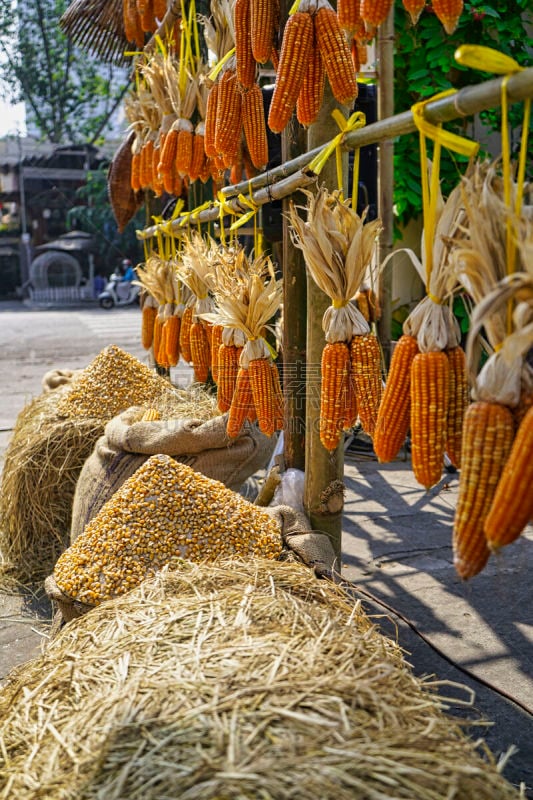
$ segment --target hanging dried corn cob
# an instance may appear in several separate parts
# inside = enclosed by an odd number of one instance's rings
[[[260,169],[264,168],[268,162],[268,144],[262,92],[259,85],[255,84],[247,91],[243,92],[242,99],[242,109],[243,127],[249,154],[252,162],[254,166]]]
[[[326,342],[323,353],[321,368],[322,375],[321,392],[320,434],[323,445],[329,450],[334,450],[339,443],[344,428],[353,426],[356,408],[365,430],[372,433],[381,395],[381,370],[379,346],[366,321],[352,300],[364,279],[372,261],[376,241],[381,225],[379,220],[367,223],[347,203],[341,201],[338,192],[330,193],[324,187],[315,195],[308,192],[307,220],[305,224],[293,205],[290,209],[293,243],[303,251],[307,267],[313,279],[333,302],[325,312],[322,323]]]
[[[228,61],[225,69],[220,77],[217,98],[217,113],[215,133],[215,141],[216,151],[228,159],[230,165],[234,162],[238,153],[243,123],[242,112],[242,96],[239,90],[235,67],[235,59],[233,58]]]
[[[269,111],[268,125],[274,133],[280,133],[285,127],[289,121],[296,103],[307,69],[313,45],[313,21],[310,13],[302,8],[288,18],[284,31],[274,90]]]
[[[152,346],[153,340],[155,319],[157,315],[157,302],[152,295],[148,294],[144,302],[142,309],[142,320],[141,341],[143,348],[149,350]]]
[[[451,35],[455,31],[461,15],[463,11],[463,0],[432,0],[432,7],[435,14],[443,26],[447,34]]]
[[[361,20],[361,4],[360,0],[338,0],[337,5],[337,15],[340,27],[347,33],[350,38],[354,36],[355,33],[359,28]]]
[[[301,125],[308,126],[314,122],[322,105],[326,75],[324,63],[316,41],[316,36],[313,32],[313,44],[306,72],[297,98],[296,107],[296,112],[297,118]]]
[[[255,61],[261,64],[266,63],[270,58],[274,42],[275,32],[279,24],[279,0],[250,0],[250,33],[252,50]]]
[[[418,345],[415,337],[403,334],[397,342],[392,355],[387,379],[378,411],[373,440],[374,450],[380,462],[388,462],[394,459],[403,445],[408,433],[410,418],[410,394],[411,368],[414,357],[419,353]]]
[[[243,333],[237,329],[230,327],[223,327],[222,340],[218,350],[218,363],[217,400],[220,411],[225,412],[231,408],[232,401],[235,390],[240,358],[246,339]]]
[[[317,45],[320,52],[333,94],[339,103],[346,105],[351,104],[357,96],[358,91],[355,73],[349,47],[334,10],[327,0],[318,0],[316,13],[313,18]]]
[[[384,22],[388,16],[393,4],[393,0],[361,0],[360,14],[365,23],[371,27],[376,28]]]
[[[255,84],[256,64],[252,48],[251,29],[251,0],[236,0],[233,11],[234,17],[235,42],[236,58],[236,68],[237,78],[242,88],[250,88]]]
[[[421,14],[424,9],[426,4],[426,0],[402,0],[403,5],[405,9],[409,14],[413,25],[416,25]]]

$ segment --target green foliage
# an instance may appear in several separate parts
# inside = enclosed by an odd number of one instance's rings
[[[107,168],[102,168],[87,172],[86,184],[77,190],[76,195],[81,204],[71,208],[67,215],[67,228],[90,232],[94,237],[97,250],[97,267],[110,272],[116,265],[118,259],[128,257],[135,263],[141,260],[142,253],[140,244],[136,237],[135,231],[146,226],[145,212],[141,209],[135,217],[128,224],[122,234],[119,234],[107,193]]]
[[[128,80],[125,70],[107,65],[76,50],[59,29],[58,21],[68,5],[68,0],[34,0],[16,3],[12,0],[0,0],[0,80],[12,102],[25,101],[28,121],[39,129],[42,138],[56,144],[92,142],[96,139],[122,95]]]
[[[460,44],[480,44],[491,47],[513,57],[520,65],[529,66],[533,61],[533,41],[527,34],[526,23],[532,21],[531,0],[500,0],[490,3],[465,2],[457,30],[449,37],[428,4],[414,28],[400,0],[395,1],[395,67],[394,92],[396,113],[403,112],[417,102],[447,89],[457,89],[489,79],[495,76],[459,66],[454,59],[454,52]],[[422,210],[418,134],[401,136],[395,142],[395,180],[394,195],[396,222],[403,227],[413,218],[418,217]],[[443,151],[441,170],[442,193],[447,196],[464,170],[465,158]],[[522,122],[523,104],[513,104],[509,111],[509,121],[514,132],[512,141],[513,155],[518,152]],[[490,132],[499,132],[501,128],[501,110],[497,108],[480,114],[480,120]],[[468,124],[471,120],[462,120],[446,124],[446,129],[468,136]],[[533,137],[530,137],[528,164],[533,164]],[[474,138],[482,136],[481,126],[476,121]]]

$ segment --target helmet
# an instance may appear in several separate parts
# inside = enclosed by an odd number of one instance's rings
[[[132,263],[131,260],[127,259],[123,259],[122,261],[122,265],[123,267],[127,267],[131,266]]]

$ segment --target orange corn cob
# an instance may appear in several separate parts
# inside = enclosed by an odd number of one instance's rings
[[[201,122],[197,127],[193,139],[193,145],[191,162],[189,172],[191,183],[199,178],[203,168],[205,159],[204,140],[204,126]]]
[[[289,17],[285,27],[275,85],[268,116],[268,124],[273,133],[280,133],[286,126],[292,114],[306,73],[313,44],[313,21],[309,13],[303,12],[297,12]]]
[[[351,429],[356,425],[358,418],[357,398],[355,381],[352,366],[350,365],[348,384],[348,389],[345,395],[344,421],[343,428],[346,431]]]
[[[160,152],[160,160],[158,166],[159,171],[164,178],[171,173],[175,161],[178,138],[178,132],[175,128],[171,128],[171,130],[166,134],[163,145]]]
[[[165,344],[167,360],[170,366],[176,366],[179,360],[180,351],[179,346],[180,331],[181,319],[175,313],[164,322],[165,332]]]
[[[366,24],[376,27],[383,23],[386,19],[393,5],[393,0],[361,0],[360,16]]]
[[[123,9],[123,19],[124,35],[128,42],[135,42],[136,45],[142,46],[144,42],[144,35],[139,43],[138,38],[139,24],[137,8],[135,0],[123,0],[122,11]]]
[[[512,414],[508,408],[497,403],[477,401],[470,404],[465,414],[464,421],[459,488],[453,531],[454,565],[459,576],[464,579],[471,578],[483,569],[490,554],[483,528],[501,475],[512,447],[514,426]]]
[[[373,333],[363,335],[354,336],[350,344],[351,368],[355,390],[358,415],[364,430],[368,435],[373,436],[375,430],[378,413],[382,395],[381,357],[378,339]]]
[[[163,192],[164,187],[162,177],[158,170],[158,166],[160,159],[160,148],[159,144],[154,144],[152,163],[152,173],[153,189],[156,195],[156,196],[160,196]]]
[[[184,183],[182,178],[177,171],[174,164],[172,172],[172,191],[168,193],[172,193],[175,197],[180,197],[184,190]]]
[[[224,328],[222,325],[215,324],[211,328],[210,352],[211,354],[211,374],[214,382],[218,384],[219,366],[219,350],[222,343],[222,335]]]
[[[154,0],[154,7],[153,5],[154,16],[161,22],[166,13],[167,9],[167,4],[166,0]]]
[[[261,64],[266,63],[270,58],[272,49],[274,42],[274,35],[278,20],[279,14],[279,3],[275,0],[250,0],[250,24],[251,46],[255,61]]]
[[[445,448],[449,394],[449,361],[444,351],[416,354],[411,365],[411,412],[410,416],[411,438],[411,456],[413,472],[417,481],[428,489],[439,481],[442,475]]]
[[[489,548],[494,551],[513,542],[521,533],[533,515],[533,407],[530,407],[523,419],[515,436],[509,455],[502,472],[484,524],[484,531]]]
[[[312,47],[307,69],[297,98],[296,109],[297,118],[301,125],[308,126],[312,124],[316,119],[322,104],[325,84],[325,69],[321,54],[315,41]]]
[[[433,0],[432,7],[435,14],[443,26],[447,34],[451,35],[455,31],[460,17],[463,10],[463,0]]]
[[[413,25],[417,23],[420,16],[426,4],[426,0],[402,0],[403,5],[405,9],[409,14]]]
[[[416,339],[410,336],[402,335],[395,346],[391,360],[387,379],[378,412],[373,439],[373,444],[375,452],[381,462],[388,462],[394,459],[405,441],[409,427],[410,413],[410,385],[412,360],[419,351]]]
[[[272,361],[271,366],[273,379],[274,395],[275,404],[274,405],[274,430],[282,430],[284,426],[284,400],[278,368],[276,364]]]
[[[267,436],[271,436],[275,431],[275,421],[277,409],[277,402],[274,392],[273,374],[270,359],[264,358],[250,360],[248,369],[250,385],[251,386],[254,405],[260,430]]]
[[[161,344],[163,336],[163,322],[161,317],[156,308],[156,313],[154,321],[152,344],[153,356],[156,362],[159,363],[158,358],[160,354]]]
[[[360,9],[360,0],[338,0],[337,5],[337,15],[340,27],[351,36],[358,28],[361,20]]]
[[[217,119],[218,105],[219,83],[215,83],[211,88],[207,97],[204,139],[205,154],[209,157],[213,157],[217,155],[217,150],[215,142],[216,125]]]
[[[243,169],[242,160],[239,160],[233,164],[232,164],[229,177],[229,184],[234,185],[241,182]]]
[[[151,348],[154,336],[154,329],[155,319],[157,315],[157,308],[147,302],[143,305],[142,313],[141,336],[141,341],[143,348],[148,350]]]
[[[268,144],[262,93],[260,88],[256,83],[250,89],[243,94],[242,105],[243,127],[249,153],[253,164],[260,169],[264,167],[268,162]]]
[[[141,156],[139,151],[137,151],[132,153],[131,170],[131,187],[134,191],[138,191],[141,189],[140,174],[140,168]]]
[[[464,415],[469,403],[469,388],[467,376],[465,354],[462,348],[458,346],[447,351],[450,367],[450,375],[449,396],[446,443],[446,452],[452,464],[456,467],[460,468],[460,460]]]
[[[234,19],[236,62],[236,70],[237,78],[241,86],[245,88],[250,88],[255,84],[256,62],[253,55],[251,37],[251,17],[250,0],[236,0],[234,7]]]
[[[181,321],[179,345],[181,354],[183,358],[187,363],[191,363],[191,343],[190,338],[192,322],[192,307],[188,306],[184,310]]]
[[[357,96],[358,90],[350,50],[337,18],[335,11],[330,7],[321,7],[315,15],[314,20],[317,44],[321,54],[332,91],[335,98],[340,103],[344,105],[352,103]]]
[[[183,121],[184,126],[179,131],[177,143],[175,164],[178,174],[182,177],[189,174],[192,160],[193,150],[193,129],[191,123],[187,121]],[[185,126],[185,122],[188,124]]]
[[[142,30],[145,32],[153,32],[157,27],[155,22],[153,0],[146,0],[144,10],[141,14],[140,18]]]
[[[246,420],[250,418],[253,414],[253,402],[252,389],[250,383],[248,371],[240,367],[238,371],[235,387],[229,411],[227,426],[227,433],[230,438],[234,438],[238,436]]]
[[[208,379],[211,360],[208,336],[203,322],[192,322],[190,333],[190,342],[191,358],[194,372],[195,380],[199,382],[205,383]]]
[[[217,108],[217,117],[215,133],[215,141],[217,153],[232,155],[231,164],[235,160],[234,157],[238,151],[242,127],[242,96],[238,89],[237,78],[234,70],[227,69],[220,80]]]
[[[154,143],[152,139],[150,139],[143,144],[141,159],[141,184],[143,188],[149,188],[152,186],[153,178],[153,157]]]
[[[339,443],[344,424],[345,412],[347,404],[346,397],[349,387],[350,353],[348,345],[342,341],[335,343],[327,343],[324,348],[321,363],[321,396],[320,419],[320,439],[325,448],[330,451],[335,450]]]
[[[239,361],[242,348],[231,345],[221,344],[218,351],[218,370],[217,397],[219,410],[223,412],[228,411],[231,406],[233,396],[235,389],[236,381],[239,368]]]
[[[275,72],[279,71],[278,70],[279,62],[279,53],[277,49],[273,47],[272,49],[270,59],[271,57],[271,62]]]

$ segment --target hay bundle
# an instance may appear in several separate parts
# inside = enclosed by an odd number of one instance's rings
[[[67,420],[58,417],[57,409],[66,392],[63,387],[51,392],[46,392],[32,400],[19,414],[5,456],[0,495],[0,550],[2,557],[0,578],[5,584],[14,581],[26,584],[42,580],[49,574],[59,555],[68,546],[73,496],[79,475],[98,438],[103,434],[105,421],[94,418]]]
[[[0,786],[18,800],[40,797],[58,800],[113,800],[209,799],[378,800],[408,798],[412,800],[506,800],[519,796],[500,776],[489,753],[483,761],[475,745],[441,712],[437,698],[411,673],[396,645],[379,634],[359,608],[348,603],[341,589],[316,579],[304,566],[262,561],[252,564],[221,562],[214,566],[188,564],[180,573],[163,573],[131,593],[103,605],[64,628],[43,656],[13,673],[0,699]]]

